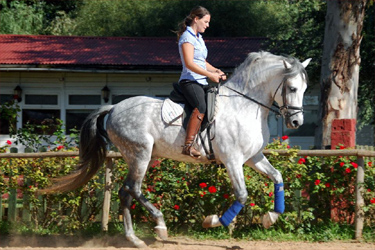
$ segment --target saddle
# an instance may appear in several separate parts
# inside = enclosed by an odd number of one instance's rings
[[[172,126],[182,126],[186,129],[190,116],[194,108],[190,106],[187,101],[183,94],[179,83],[173,83],[173,89],[170,94],[168,98],[165,99],[162,106],[162,117],[163,121]],[[208,150],[202,142],[202,144],[206,153],[208,160],[215,160],[214,154],[212,150],[211,142],[214,138],[210,138],[212,125],[213,125],[215,121],[216,103],[216,97],[218,92],[218,88],[214,86],[209,86],[204,88],[206,95],[206,99],[207,107],[205,116],[202,123],[199,135],[200,139],[204,142],[201,134],[205,129],[208,136],[208,142],[209,148]]]

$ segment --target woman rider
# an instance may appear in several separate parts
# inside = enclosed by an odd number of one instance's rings
[[[177,32],[178,38],[179,53],[180,55],[183,67],[179,82],[184,95],[188,102],[193,108],[186,130],[186,138],[182,153],[197,158],[201,156],[200,152],[194,148],[193,144],[196,136],[199,130],[206,111],[206,106],[204,86],[208,84],[206,79],[208,78],[214,82],[219,83],[220,79],[226,80],[226,76],[221,70],[214,67],[206,61],[207,55],[207,49],[201,34],[209,27],[210,18],[211,16],[209,12],[205,7],[197,6],[191,10],[190,14],[179,24],[180,28]]]

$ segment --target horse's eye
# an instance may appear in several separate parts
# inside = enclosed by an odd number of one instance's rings
[[[290,87],[290,92],[294,93],[298,90],[296,88],[292,87]]]

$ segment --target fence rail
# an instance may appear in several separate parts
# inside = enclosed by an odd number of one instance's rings
[[[299,150],[296,155],[298,156],[356,156],[358,166],[356,180],[355,203],[355,238],[358,239],[362,238],[364,223],[364,212],[363,208],[365,204],[363,196],[364,189],[362,184],[364,183],[365,173],[364,158],[369,157],[375,159],[375,152],[373,146],[371,150],[367,150],[371,148],[361,149],[331,150]],[[113,159],[122,158],[121,154],[116,152],[109,152],[106,157],[106,161],[104,198],[102,212],[102,230],[107,232],[108,228],[111,194],[110,190],[112,185],[111,179],[113,164]],[[76,151],[74,152],[53,152],[31,153],[1,153],[0,158],[39,158],[62,157],[78,157],[80,153]],[[262,152],[266,155],[277,153],[280,155],[288,155],[291,153],[287,150],[265,150]],[[16,209],[17,203],[16,195],[13,194],[9,200],[9,208]],[[1,201],[0,203],[0,215],[1,213]],[[13,211],[14,215],[17,212]]]

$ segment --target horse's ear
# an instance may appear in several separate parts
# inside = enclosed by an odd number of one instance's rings
[[[292,66],[290,63],[285,60],[283,60],[284,67],[287,69],[291,68]]]
[[[309,58],[307,59],[303,62],[302,63],[303,67],[306,68],[312,59],[313,58]]]

